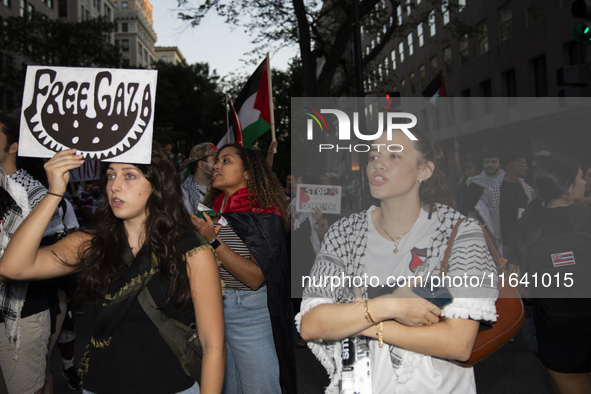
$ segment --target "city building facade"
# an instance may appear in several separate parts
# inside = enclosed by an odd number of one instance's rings
[[[171,47],[162,47],[156,46],[155,49],[156,61],[162,61],[167,63],[176,64],[180,64],[188,68],[188,63],[182,54],[179,48],[175,46]]]
[[[115,38],[115,43],[121,50],[123,57],[123,67],[146,68],[150,68],[156,59],[155,44],[158,39],[153,27],[153,8],[148,0],[134,0],[120,1],[113,1],[115,9],[115,21],[116,25]]]

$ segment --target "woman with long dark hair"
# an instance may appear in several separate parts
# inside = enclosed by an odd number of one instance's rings
[[[392,285],[412,276],[425,278],[438,276],[442,259],[452,230],[462,215],[453,208],[453,196],[445,176],[441,150],[422,133],[413,129],[417,141],[411,141],[401,130],[393,130],[391,141],[385,135],[373,142],[366,171],[372,196],[380,201],[380,206],[343,218],[328,230],[310,275],[312,279],[305,289],[300,314],[295,318],[302,336],[330,375],[331,381],[326,393],[350,392],[377,393],[407,392],[426,393],[476,393],[473,368],[463,368],[446,360],[464,361],[469,358],[479,329],[479,321],[495,321],[496,284],[487,283],[476,290],[467,286],[447,287],[454,301],[440,308],[424,298],[414,297],[408,288],[401,288],[392,293]],[[490,277],[497,270],[479,225],[473,219],[467,219],[460,224],[452,247],[446,276],[454,278],[466,276]],[[368,360],[354,365],[354,372],[361,368],[362,373],[350,382],[351,371],[343,372],[353,342],[358,349],[368,349]],[[351,278],[351,283],[344,280],[340,286],[330,282],[325,286],[317,285],[325,278]],[[395,144],[403,145],[402,152]],[[356,357],[365,357],[363,351]],[[346,386],[355,389],[346,392]]]
[[[591,226],[590,211],[588,207],[573,204],[584,197],[586,183],[578,161],[573,156],[557,154],[542,158],[536,166],[533,175],[533,183],[538,197],[529,204],[513,230],[514,243],[510,249],[509,262],[519,268],[519,273],[532,275],[545,265],[552,267],[554,263],[550,254],[573,251],[574,232],[591,235]],[[566,394],[591,392],[591,336],[589,328],[591,321],[591,303],[589,299],[557,298],[534,298],[534,321],[538,345],[537,350],[538,357],[546,368],[555,391]],[[565,235],[570,245],[567,249],[549,250],[547,258],[532,260],[528,254],[536,252],[534,241],[543,236],[545,245],[552,245],[554,240],[564,239]],[[585,261],[575,249],[572,264],[590,264],[591,261]],[[588,286],[589,278],[578,277],[574,278],[575,286]],[[567,272],[570,265],[565,265],[561,268],[555,268],[551,275]]]
[[[49,192],[22,224],[10,242],[0,262],[0,275],[15,280],[46,279],[79,272],[78,300],[95,300],[95,321],[90,345],[81,363],[84,392],[97,394],[111,392],[144,393],[200,393],[199,385],[185,373],[180,363],[138,301],[138,295],[148,290],[158,311],[189,326],[195,320],[203,352],[201,393],[219,393],[222,387],[225,355],[221,284],[215,258],[209,245],[193,230],[189,215],[183,208],[179,179],[170,159],[159,145],[153,144],[151,164],[101,163],[100,184],[103,200],[96,213],[96,228],[92,231],[75,232],[52,246],[38,249],[42,233],[66,190],[70,170],[83,164],[82,155],[76,155],[74,149],[59,152],[45,165],[49,182]]]
[[[289,272],[285,243],[285,230],[289,224],[286,212],[284,190],[266,162],[256,151],[237,145],[226,145],[219,150],[215,162],[210,187],[203,203],[227,220],[227,225],[216,225],[209,215],[204,214],[205,220],[194,217],[194,222],[202,234],[214,247],[221,262],[220,275],[225,282],[224,311],[226,326],[226,374],[223,391],[228,394],[243,393],[261,394],[296,393],[295,368],[292,329]]]

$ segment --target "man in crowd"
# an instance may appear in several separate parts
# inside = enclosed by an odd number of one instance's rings
[[[40,393],[45,383],[46,359],[50,334],[50,316],[44,282],[20,282],[16,283],[0,283],[0,363],[9,393]],[[22,168],[17,158],[19,134],[19,127],[12,119],[0,115],[0,166],[2,178],[3,204],[7,205],[0,220],[0,256],[2,255],[10,239],[25,218],[45,196],[47,189]],[[45,231],[42,245],[56,240],[65,230],[57,209]]]
[[[501,159],[501,164],[504,170],[504,174],[500,177],[498,182],[489,187],[483,194],[481,198],[475,207],[481,217],[496,238],[499,251],[505,256],[509,246],[511,232],[515,223],[521,215],[528,203],[535,198],[535,190],[524,181],[528,171],[526,159],[524,155],[516,152],[506,152]]]
[[[500,180],[504,174],[504,172],[500,167],[500,155],[491,150],[486,150],[483,155],[483,167],[484,169],[481,174],[467,179],[468,189],[465,196],[464,205],[461,211],[467,212],[467,217],[478,218],[478,213],[475,207],[486,189],[489,188]]]
[[[182,185],[182,189],[185,206],[190,214],[196,214],[198,211],[198,205],[202,202],[211,179],[215,157],[218,148],[211,142],[205,142],[195,146],[191,151],[190,155],[187,161],[189,166],[190,174]]]

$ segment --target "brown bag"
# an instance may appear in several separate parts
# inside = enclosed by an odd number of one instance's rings
[[[509,286],[508,277],[505,266],[507,260],[499,255],[494,242],[492,242],[487,232],[481,227],[486,241],[495,262],[498,268],[499,274],[504,273],[505,275],[499,277],[498,286],[499,294],[496,303],[496,309],[498,316],[497,321],[492,324],[492,328],[478,333],[471,356],[466,362],[452,361],[460,366],[470,366],[484,359],[497,350],[510,340],[521,328],[524,320],[524,309],[522,301],[518,291],[516,288]],[[441,275],[448,269],[448,261],[454,239],[460,224],[465,219],[463,218],[457,222],[452,231],[444,257],[441,264]]]

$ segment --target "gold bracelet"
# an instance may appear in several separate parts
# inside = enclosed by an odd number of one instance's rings
[[[369,311],[368,306],[368,299],[365,299],[364,303],[364,307],[365,317],[366,321],[372,326],[377,324],[372,317]]]
[[[378,343],[380,348],[382,347],[383,343],[383,322],[380,322],[378,325],[378,332],[376,333],[378,337]]]

